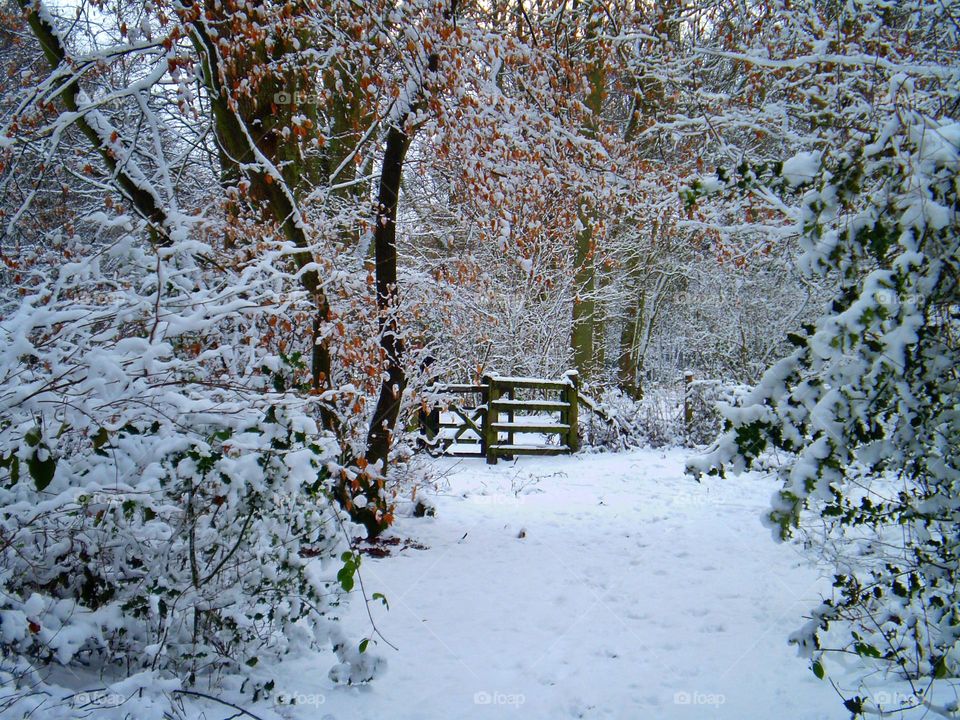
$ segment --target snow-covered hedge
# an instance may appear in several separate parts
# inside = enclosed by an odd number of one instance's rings
[[[207,440],[130,425],[89,437],[85,449],[77,437],[69,454],[57,450],[52,438],[43,441],[37,428],[16,454],[12,467],[52,463],[52,477],[30,469],[9,474],[8,487],[0,490],[0,531],[3,535],[3,553],[0,557],[0,639],[7,658],[4,680],[33,685],[47,663],[95,662],[124,673],[134,668],[161,671],[190,680],[199,674],[242,670],[301,641],[308,645],[334,586],[334,573],[322,574],[311,562],[312,557],[332,558],[340,543],[340,529],[327,498],[322,461],[331,451],[310,441],[316,428],[272,410],[264,420],[244,428],[207,427]]]
[[[853,655],[871,672],[890,673],[911,685],[910,705],[955,718],[956,706],[935,705],[927,691],[935,680],[955,684],[960,676],[960,468],[960,406],[958,400],[960,272],[960,123],[903,110],[887,122],[874,141],[852,152],[826,151],[813,165],[804,157],[809,179],[798,184],[787,171],[797,162],[744,180],[803,192],[796,219],[803,230],[804,260],[811,273],[835,273],[844,279],[842,291],[821,319],[790,336],[795,351],[770,369],[742,407],[726,407],[729,428],[706,455],[693,463],[695,470],[722,474],[752,468],[765,452],[778,452],[783,486],[767,519],[778,538],[799,534],[834,564],[834,594],[812,610],[810,619],[792,638],[821,679]],[[855,688],[847,693],[846,706],[854,715],[903,708],[872,707]]]
[[[657,387],[649,390],[642,400],[636,400],[616,388],[604,390],[596,400],[596,412],[581,408],[580,421],[584,445],[591,448],[618,451],[631,447],[648,446],[656,447],[679,443],[681,438],[680,411],[677,395],[668,388]]]
[[[702,445],[711,442],[725,427],[721,408],[731,406],[739,406],[751,388],[746,385],[714,379],[694,380],[685,386],[683,436],[688,445]]]
[[[19,302],[7,304],[0,321],[0,714],[72,718],[93,709],[136,717],[165,712],[179,689],[201,684],[209,691],[226,680],[257,698],[271,694],[271,666],[282,655],[326,647],[341,656],[330,677],[349,683],[369,681],[379,664],[345,637],[332,614],[357,567],[347,544],[348,533],[331,498],[330,476],[340,451],[334,439],[317,428],[317,397],[285,392],[295,361],[275,356],[256,338],[269,316],[290,310],[284,302],[261,303],[275,281],[250,269],[246,276],[205,271],[189,250],[150,256],[126,237],[57,268],[41,247],[30,253],[18,286]],[[146,687],[153,699],[125,702]],[[98,687],[109,703],[90,695]]]
[[[720,409],[723,404],[738,405],[749,390],[749,386],[717,380],[699,380],[687,385],[684,390],[668,386],[649,386],[642,399],[636,400],[618,389],[606,389],[596,403],[596,413],[587,408],[582,411],[581,422],[584,444],[592,448],[615,450],[643,446],[661,447],[671,445],[702,445],[713,439],[723,429],[723,419]],[[690,409],[689,423],[686,417],[686,406]]]

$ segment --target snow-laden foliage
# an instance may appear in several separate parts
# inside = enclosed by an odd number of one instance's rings
[[[594,449],[621,451],[628,448],[649,445],[655,447],[674,443],[680,438],[676,397],[664,397],[658,393],[646,397],[641,401],[635,400],[618,389],[610,389],[596,399],[585,399],[581,394],[581,405],[585,408],[580,420],[584,444]]]
[[[689,383],[685,383],[683,394],[683,424],[682,431],[683,439],[690,445],[704,445],[712,442],[723,428],[723,420],[721,408],[742,405],[744,397],[751,391],[750,386],[714,380],[698,380],[691,378]]]
[[[85,245],[72,238],[59,247],[36,248],[19,256],[19,271],[0,321],[0,644],[1,709],[18,715],[35,709],[46,717],[74,717],[90,709],[76,705],[77,671],[97,673],[114,698],[131,696],[140,687],[171,691],[254,672],[247,689],[254,694],[270,693],[272,675],[261,670],[286,654],[333,646],[342,657],[333,675],[344,683],[370,680],[378,661],[358,654],[329,616],[355,569],[347,550],[344,525],[331,499],[330,475],[340,451],[334,438],[317,430],[315,401],[283,390],[295,383],[298,359],[273,355],[254,338],[291,307],[276,301],[277,279],[261,264],[234,272],[204,269],[204,254],[145,250],[120,222],[121,231]]]
[[[790,337],[795,350],[769,370],[742,408],[726,408],[729,429],[695,468],[719,473],[747,469],[767,450],[785,453],[780,471],[784,484],[769,518],[778,537],[788,538],[798,527],[836,563],[835,596],[813,610],[812,620],[793,637],[821,677],[829,666],[823,655],[841,650],[913,681],[917,704],[929,703],[923,696],[929,680],[956,677],[960,669],[960,532],[960,407],[957,402],[960,361],[960,182],[960,124],[905,111],[889,119],[874,142],[863,145],[857,154],[838,152],[794,158],[773,171],[772,184],[804,191],[800,210],[807,266],[811,272],[837,272],[845,286],[825,317]],[[860,696],[854,695],[846,703],[855,713],[865,709]],[[750,183],[768,179],[751,172]]]
[[[0,151],[0,342],[3,346],[0,475],[11,509],[0,545],[11,572],[2,579],[11,606],[11,655],[36,665],[63,650],[71,667],[94,656],[166,674],[177,682],[242,672],[266,691],[262,656],[281,654],[324,612],[329,568],[344,589],[351,585],[358,558],[340,554],[329,494],[374,536],[391,524],[408,450],[399,440],[420,389],[437,378],[466,382],[490,371],[557,377],[574,365],[606,415],[587,431],[604,446],[699,440],[712,416],[708,397],[685,418],[678,386],[688,368],[703,389],[755,382],[768,365],[788,352],[786,329],[812,319],[827,289],[844,284],[837,317],[875,290],[922,278],[899,239],[851,256],[849,235],[906,216],[904,178],[925,178],[946,204],[949,158],[930,166],[928,146],[911,128],[945,131],[956,112],[956,0],[767,1],[754,3],[608,2],[466,3],[455,0],[280,0],[271,3],[93,2],[82,7],[26,0],[1,6]],[[811,341],[823,326],[793,340],[813,354],[790,356],[777,386],[786,393],[795,366],[822,409],[868,401],[816,376],[833,372],[838,349]],[[770,439],[792,453],[811,440],[815,461],[834,457],[815,427],[798,415],[795,435]],[[376,664],[351,649],[333,675],[349,682],[365,681]],[[798,479],[778,516],[789,529],[812,491]],[[60,618],[98,617],[85,631],[55,633]],[[739,169],[708,178],[677,193],[682,180],[713,166]],[[836,330],[844,359],[872,345]],[[881,401],[868,417],[885,432],[897,426]],[[903,356],[926,336],[904,320]],[[860,323],[891,323],[904,311],[894,305]],[[756,406],[730,412],[738,427],[752,427]],[[736,186],[720,203],[695,202],[701,194]],[[150,605],[150,587],[183,600]],[[900,467],[892,459],[876,467],[890,482]],[[753,396],[761,406],[774,395],[768,380]],[[806,278],[795,272],[804,234]],[[895,386],[894,375],[878,376],[877,392]],[[130,627],[113,628],[116,606]],[[796,192],[811,194],[798,212]]]
[[[617,451],[635,447],[703,446],[714,439],[722,427],[721,406],[740,405],[750,389],[748,385],[712,380],[694,380],[688,383],[682,382],[670,386],[658,385],[647,391],[639,400],[618,389],[607,390],[596,400],[589,398],[582,401],[584,412],[580,420],[585,444],[593,448]]]
[[[957,3],[855,1],[846,3],[780,2],[775,22],[766,22],[768,7],[758,6],[757,33],[731,46],[707,50],[720,62],[744,71],[745,82],[764,103],[763,125],[770,131],[780,111],[785,148],[733,158],[680,191],[692,213],[718,216],[739,206],[743,218],[767,220],[772,238],[799,246],[798,265],[808,279],[836,289],[832,303],[788,336],[793,351],[770,368],[740,407],[725,407],[726,429],[708,455],[692,463],[696,472],[732,473],[773,461],[784,484],[768,518],[778,538],[800,534],[807,546],[818,550],[834,575],[835,589],[793,639],[820,678],[830,672],[854,714],[879,710],[858,682],[878,670],[912,682],[913,697],[890,711],[918,705],[948,715],[955,710],[935,703],[925,691],[937,679],[957,678],[960,672],[958,572],[957,372],[958,360],[958,125]],[[855,658],[854,684],[842,679],[843,658]],[[749,118],[749,104],[725,118]],[[701,201],[704,196],[727,198],[728,202]]]

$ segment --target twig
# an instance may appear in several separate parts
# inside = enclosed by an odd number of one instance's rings
[[[372,627],[374,634],[384,641],[384,643],[394,650],[399,652],[399,648],[385,638],[377,626],[370,609],[370,600],[366,592],[362,577],[362,574],[358,566],[355,572],[359,583],[359,589],[364,599],[365,609]],[[342,518],[338,509],[335,504],[331,503],[332,508],[338,524],[352,552],[359,554],[354,545],[346,529]]]
[[[265,720],[262,717],[240,706],[212,695],[198,691],[190,690],[173,690],[173,694],[183,695],[197,697],[213,701],[237,711],[242,715],[246,715],[254,720]]]

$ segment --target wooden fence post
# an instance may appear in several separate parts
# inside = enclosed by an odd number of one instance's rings
[[[566,443],[571,453],[579,451],[578,407],[579,403],[579,373],[574,370],[565,373],[565,377],[568,383],[563,393],[564,401],[568,403],[569,407],[566,412],[567,423],[569,426],[567,433]]]
[[[684,382],[683,410],[684,432],[688,438],[692,431],[693,418],[692,385],[694,378],[694,374],[690,371],[686,371],[683,376]]]
[[[487,464],[494,465],[498,462],[495,448],[498,438],[498,433],[494,425],[498,420],[499,413],[493,407],[493,403],[500,397],[500,388],[497,383],[496,378],[492,375],[484,375],[483,380],[487,387],[485,394],[487,409],[484,418],[482,429],[482,450],[485,454]]]
[[[507,420],[510,425],[514,424],[515,420],[515,409],[511,406],[507,413]],[[515,437],[513,429],[508,432],[507,443],[509,445],[515,445]],[[507,395],[509,400],[516,400],[516,389],[511,385]],[[513,460],[513,454],[504,456],[508,460]]]
[[[425,394],[429,401],[428,405],[422,404],[419,413],[422,431],[426,436],[429,441],[433,442],[440,435],[441,410],[439,405],[431,396],[438,393],[443,392],[443,387],[435,381],[425,388]]]

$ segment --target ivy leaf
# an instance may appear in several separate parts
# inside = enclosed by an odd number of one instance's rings
[[[24,435],[24,440],[28,446],[34,448],[38,446],[43,438],[39,427],[35,427]]]
[[[57,460],[51,456],[44,460],[40,461],[36,450],[27,462],[28,472],[33,479],[37,490],[42,491],[49,485],[54,476],[57,465]]]
[[[854,649],[857,655],[874,658],[880,658],[881,654],[879,650],[872,645],[862,642],[858,642],[854,644]]]
[[[822,664],[819,660],[815,660],[812,665],[812,670],[814,674],[818,679],[823,680],[825,676],[825,672]]]
[[[845,700],[844,705],[854,716],[861,715],[863,711],[863,699],[856,695],[855,697]]]
[[[10,477],[10,481],[7,487],[10,488],[18,483],[20,474],[20,462],[18,457],[15,453],[11,453],[9,456],[5,457],[0,456],[0,468],[6,469],[9,473]]]
[[[98,450],[104,446],[109,441],[110,437],[108,431],[102,427],[92,436],[92,442],[94,450]]]

